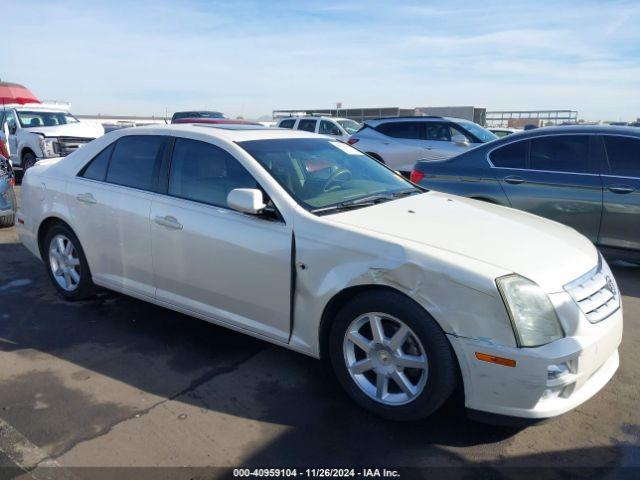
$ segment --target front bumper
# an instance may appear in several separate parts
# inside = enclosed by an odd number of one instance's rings
[[[540,347],[530,348],[519,348],[496,345],[484,341],[447,335],[459,360],[464,382],[466,407],[472,410],[505,416],[532,419],[544,419],[562,414],[582,404],[604,387],[615,373],[619,365],[618,347],[622,337],[622,308],[608,318],[594,325],[584,335],[564,338]],[[476,352],[516,360],[515,368],[482,361],[476,358]],[[550,378],[548,370],[551,365],[569,365],[569,371],[557,378]]]

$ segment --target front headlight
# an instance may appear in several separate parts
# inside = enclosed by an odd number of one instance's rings
[[[556,314],[555,310],[548,297],[536,283],[518,275],[510,275],[496,279],[497,285],[511,319],[518,345],[524,347],[534,347],[546,344],[564,337],[563,331]]]
[[[42,156],[46,158],[58,156],[58,151],[57,153],[58,148],[57,139],[53,138],[41,137],[39,141],[39,145],[42,152]]]

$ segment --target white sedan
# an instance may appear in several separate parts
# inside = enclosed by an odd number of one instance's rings
[[[357,403],[381,416],[401,420],[423,418],[438,409],[461,382],[470,414],[503,422],[505,416],[536,420],[559,415],[583,403],[605,385],[618,369],[622,324],[620,296],[609,267],[589,241],[568,227],[519,211],[421,189],[378,162],[339,141],[304,132],[247,126],[167,125],[113,131],[63,159],[41,161],[26,173],[17,224],[22,243],[43,261],[54,286],[66,300],[87,299],[98,285],[218,324],[330,362],[342,386]]]

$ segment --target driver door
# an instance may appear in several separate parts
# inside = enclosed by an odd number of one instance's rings
[[[176,138],[168,174],[162,194],[155,197],[151,207],[151,235],[157,299],[197,315],[284,342],[288,341],[290,329],[291,259],[292,228],[283,221],[258,215],[244,214],[229,208],[226,201],[228,193],[235,188],[259,188],[256,181],[229,152],[210,143],[183,138]]]

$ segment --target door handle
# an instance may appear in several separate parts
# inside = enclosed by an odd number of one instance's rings
[[[386,141],[381,142],[385,145],[388,145],[392,142]]]
[[[96,204],[97,202],[96,200],[91,193],[84,193],[76,195],[76,198],[78,201],[89,204]]]
[[[626,185],[609,185],[611,186],[607,186],[608,190],[614,193],[621,194],[625,194],[634,192],[635,190],[634,188]]]
[[[155,218],[155,223],[170,229],[178,230],[182,230],[183,226],[175,217],[171,216],[166,216],[162,217],[157,215]]]
[[[425,148],[423,149],[429,150],[433,150],[434,147],[430,146],[426,146],[422,148]]]
[[[504,181],[510,184],[520,184],[525,182],[526,180],[523,178],[519,176],[510,175],[505,177],[504,176]]]

